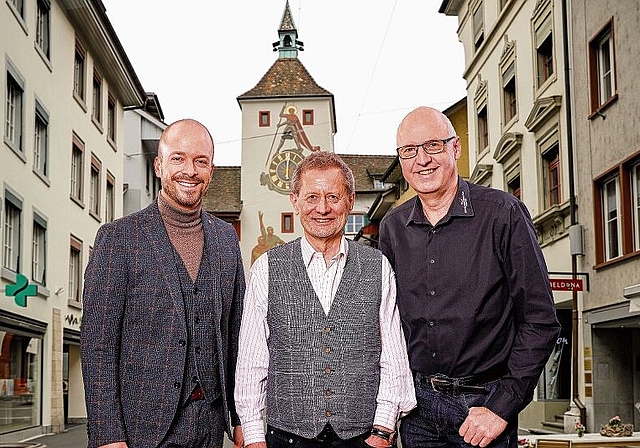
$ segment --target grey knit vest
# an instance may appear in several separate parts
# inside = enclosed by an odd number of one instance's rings
[[[306,438],[314,438],[328,422],[342,439],[347,439],[362,434],[371,428],[375,414],[377,393],[380,379],[379,366],[381,347],[379,316],[381,297],[381,254],[377,250],[349,241],[349,250],[343,275],[328,316],[324,311],[309,279],[302,257],[300,239],[269,250],[269,288],[267,321],[270,333],[268,342],[269,356],[266,408],[268,424]]]

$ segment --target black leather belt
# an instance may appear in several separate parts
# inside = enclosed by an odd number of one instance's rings
[[[497,369],[493,369],[485,373],[477,375],[471,375],[458,378],[454,378],[441,374],[426,374],[419,372],[414,372],[415,381],[420,384],[431,386],[432,389],[439,392],[446,393],[457,396],[464,393],[471,394],[486,394],[488,391],[484,385],[493,381],[498,380],[502,376]]]

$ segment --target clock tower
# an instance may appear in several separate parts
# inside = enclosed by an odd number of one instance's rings
[[[278,53],[278,58],[254,87],[237,98],[242,112],[241,195],[242,204],[240,238],[241,248],[246,271],[255,258],[268,249],[301,236],[303,232],[289,199],[292,174],[298,164],[308,155],[315,151],[334,151],[333,138],[336,131],[336,120],[333,94],[318,85],[297,56],[305,48],[298,35],[287,0],[278,31],[278,40],[272,44],[273,51]]]

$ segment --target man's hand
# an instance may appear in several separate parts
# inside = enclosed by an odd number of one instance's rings
[[[471,407],[469,413],[459,430],[459,434],[463,437],[465,442],[477,446],[484,448],[503,432],[507,426],[507,422],[486,407]]]
[[[241,425],[237,425],[239,426],[234,427],[233,435],[234,441],[234,448],[241,448],[245,447],[244,442],[244,438],[242,429]],[[258,442],[247,445],[246,448],[266,448],[266,442]]]
[[[128,446],[126,442],[117,442],[109,444],[100,446],[99,448],[128,448]]]

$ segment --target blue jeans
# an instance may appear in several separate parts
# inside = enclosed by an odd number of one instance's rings
[[[464,441],[458,432],[460,427],[466,418],[471,407],[482,407],[497,388],[498,380],[485,384],[487,394],[473,394],[465,393],[458,395],[434,390],[430,384],[415,381],[416,393],[418,407],[401,420],[400,429],[401,444],[403,448],[460,447],[468,448],[472,446]],[[492,448],[512,448],[517,447],[517,422],[510,422],[504,432],[499,436],[488,446]]]

